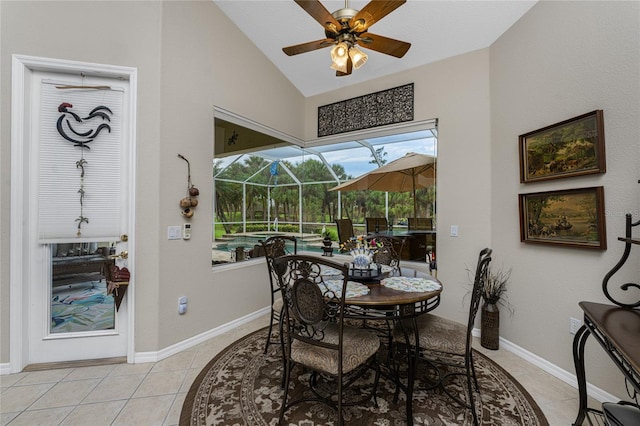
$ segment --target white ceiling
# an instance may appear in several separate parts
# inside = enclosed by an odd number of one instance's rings
[[[368,32],[412,43],[411,47],[405,56],[401,59],[368,50],[369,59],[365,65],[348,76],[336,77],[334,70],[330,69],[330,49],[326,48],[289,57],[282,51],[283,47],[325,38],[323,27],[292,0],[213,0],[220,8],[258,48],[266,55],[285,76],[306,97],[362,82],[476,50],[488,47],[534,5],[537,0],[499,0],[495,1],[475,0],[464,1],[450,0],[439,1],[427,0],[410,0],[372,26]],[[346,6],[344,0],[320,0],[330,13]],[[369,0],[349,0],[348,7],[361,10]]]

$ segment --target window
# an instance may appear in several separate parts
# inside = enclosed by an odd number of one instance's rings
[[[378,136],[371,132],[356,140],[341,140],[326,144],[312,143],[305,147],[299,146],[300,141],[287,141],[259,130],[240,123],[215,116],[215,151],[213,168],[214,190],[213,246],[212,263],[216,265],[253,257],[253,248],[260,240],[276,233],[293,234],[299,238],[298,249],[321,252],[322,230],[328,231],[336,242],[335,218],[352,218],[356,232],[364,233],[365,217],[386,217],[390,224],[401,228],[407,226],[407,219],[414,216],[412,192],[353,191],[343,192],[329,190],[339,184],[412,152],[437,157],[437,129],[435,121],[423,124],[419,130],[415,124],[405,131],[400,127],[392,133]],[[418,217],[436,217],[435,179],[433,185],[416,190]]]

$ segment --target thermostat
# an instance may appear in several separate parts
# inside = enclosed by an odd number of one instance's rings
[[[190,239],[191,235],[191,224],[189,223],[184,223],[183,226],[183,239],[186,240]]]

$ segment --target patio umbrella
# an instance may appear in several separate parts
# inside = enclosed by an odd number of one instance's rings
[[[414,217],[417,217],[416,189],[425,188],[431,186],[435,181],[435,157],[427,155],[410,152],[404,156],[378,168],[330,189],[334,191],[373,190],[392,192],[413,192],[414,206]]]

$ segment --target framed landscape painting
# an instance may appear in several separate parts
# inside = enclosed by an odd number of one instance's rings
[[[524,183],[598,173],[605,173],[606,169],[603,113],[602,109],[591,112],[519,136],[520,174],[520,182]]]
[[[526,243],[545,244],[606,250],[606,233],[604,215],[604,190],[601,186],[587,188],[542,192],[519,195],[521,241]]]

